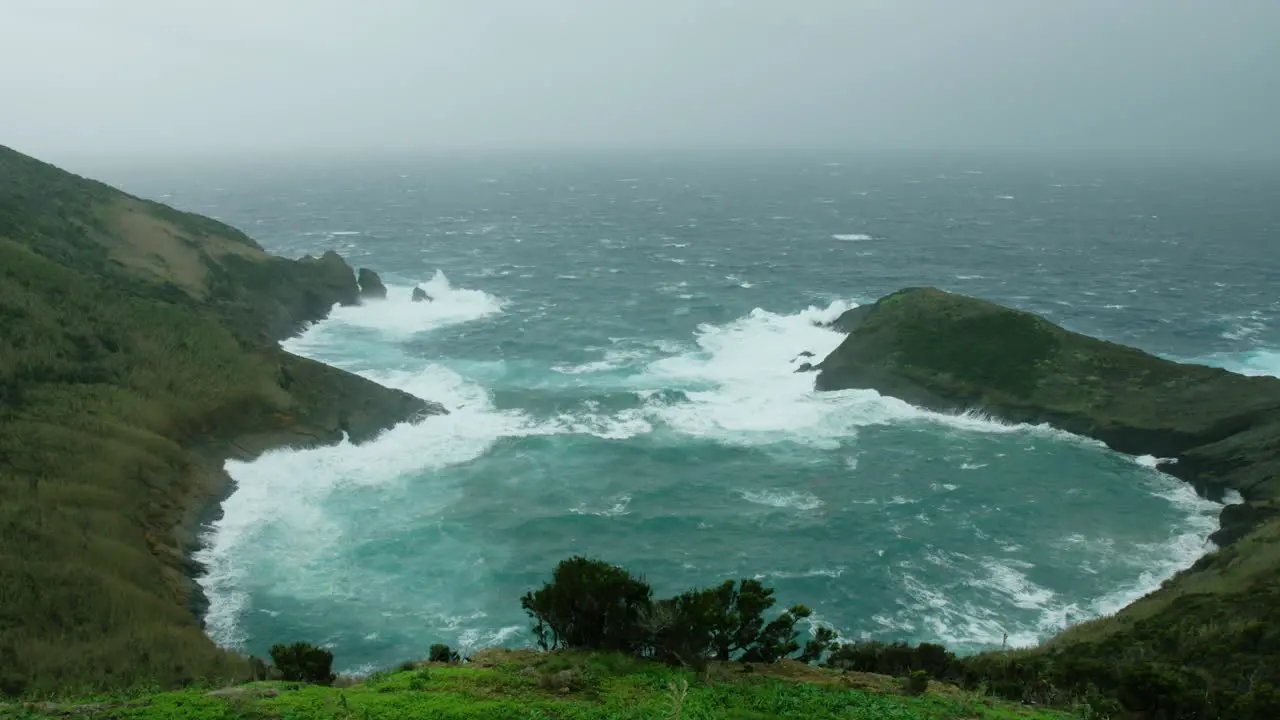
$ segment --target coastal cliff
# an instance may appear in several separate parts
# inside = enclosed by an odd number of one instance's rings
[[[244,234],[222,223],[134,197],[0,146],[0,489],[0,693],[12,695],[152,683],[175,684],[203,677],[230,680],[249,676],[247,660],[213,647],[195,616],[204,606],[192,576],[200,571],[188,560],[201,522],[211,518],[232,486],[221,465],[227,457],[249,459],[269,449],[365,440],[398,423],[445,412],[441,406],[281,350],[276,343],[326,316],[334,305],[360,302],[355,272],[335,252],[294,261],[272,256]]]
[[[1143,598],[1114,615],[1076,626],[1035,649],[975,658],[970,664],[995,691],[1012,696],[1043,684],[1069,696],[1100,692],[1130,708],[1179,707],[1166,717],[1256,716],[1259,708],[1280,704],[1280,556],[1280,379],[1244,376],[1213,368],[1170,362],[1136,349],[1070,332],[1032,314],[932,288],[911,288],[849,311],[831,324],[848,337],[816,367],[818,390],[869,389],[938,411],[975,410],[1014,422],[1043,423],[1102,441],[1119,452],[1162,458],[1159,469],[1193,483],[1204,495],[1221,500],[1229,490],[1238,492],[1245,502],[1223,507],[1220,530],[1211,538],[1220,546]]]

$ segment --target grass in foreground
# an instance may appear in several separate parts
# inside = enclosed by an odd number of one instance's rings
[[[794,718],[860,720],[936,720],[968,718],[988,720],[1066,720],[1067,715],[1012,705],[934,683],[925,694],[908,698],[894,678],[820,669],[791,662],[747,669],[737,664],[713,664],[706,673],[696,674],[649,662],[603,653],[504,651],[482,651],[467,665],[428,664],[373,676],[344,688],[275,682],[256,683],[212,692],[206,688],[127,698],[98,698],[77,703],[41,704],[0,708],[0,714],[29,720],[54,717],[212,720],[225,718],[370,720],[415,718],[509,720],[640,720],[676,718],[680,720]]]

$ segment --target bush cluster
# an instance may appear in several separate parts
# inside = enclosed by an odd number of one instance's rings
[[[333,655],[330,651],[304,642],[299,642],[288,645],[276,644],[269,650],[272,661],[284,680],[324,685],[331,685],[336,677],[332,671]]]
[[[430,647],[428,659],[432,662],[447,663],[457,663],[461,659],[458,653],[454,651],[446,644],[434,644]]]
[[[872,641],[846,644],[831,652],[827,662],[827,666],[849,671],[898,676],[908,676],[917,672],[924,672],[929,677],[941,680],[957,680],[964,676],[961,661],[943,646],[929,643],[922,643],[915,647],[902,643],[887,643]]]
[[[798,654],[797,660],[816,662],[836,640],[835,632],[819,627],[802,646],[797,622],[811,616],[811,611],[802,605],[793,606],[766,622],[765,615],[776,603],[774,590],[753,579],[729,580],[716,587],[688,591],[674,597],[655,600],[650,586],[624,569],[601,561],[578,556],[562,561],[554,570],[552,581],[522,597],[521,605],[534,622],[533,631],[541,649],[567,648],[612,651],[698,668],[711,659],[769,663]]]

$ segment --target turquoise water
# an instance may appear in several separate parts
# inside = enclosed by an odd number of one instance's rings
[[[1035,642],[1074,622],[1116,610],[1204,552],[1220,508],[1154,469],[1154,459],[1128,457],[1054,430],[930,413],[868,391],[813,393],[811,375],[793,373],[802,351],[824,355],[842,338],[814,324],[902,286],[932,284],[1033,310],[1069,327],[1160,353],[1259,374],[1280,372],[1279,174],[1224,168],[1136,168],[965,160],[795,158],[460,159],[204,168],[119,174],[126,188],[237,224],[274,251],[293,256],[331,248],[382,273],[391,290],[387,302],[340,309],[285,347],[445,404],[452,414],[390,431],[373,443],[273,454],[227,466],[238,485],[200,558],[207,565],[208,631],[219,643],[261,654],[273,642],[303,639],[331,645],[343,669],[375,668],[420,655],[435,641],[471,648],[531,643],[517,599],[570,553],[590,554],[642,572],[661,594],[749,575],[775,585],[782,603],[804,602],[845,637],[942,641],[961,650]],[[428,305],[408,301],[415,283],[436,298]]]

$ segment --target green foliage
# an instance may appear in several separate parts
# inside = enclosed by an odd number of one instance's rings
[[[630,653],[638,652],[644,642],[640,621],[641,614],[650,601],[652,592],[648,584],[620,568],[602,562],[576,556],[560,563],[555,569],[552,581],[539,590],[527,593],[521,600],[521,606],[535,621],[534,632],[542,649],[561,647],[615,651]]]
[[[929,683],[929,672],[922,670],[916,670],[906,676],[904,687],[908,695],[916,696],[921,695],[927,691]]]
[[[597,560],[575,557],[558,564],[551,582],[521,598],[522,606],[535,622],[533,631],[543,649],[562,647],[621,652],[658,659],[666,663],[701,669],[712,659],[726,661],[736,656],[745,662],[774,663],[802,650],[796,623],[811,616],[811,610],[798,604],[766,623],[764,615],[775,603],[774,590],[753,579],[731,580],[712,588],[688,591],[672,598],[653,600],[649,586],[623,569]],[[801,658],[805,663],[818,660],[837,637],[833,630],[821,628],[804,644]]]
[[[767,675],[768,665],[757,674],[728,673],[723,677],[697,676],[631,657],[563,652],[515,654],[493,668],[464,665],[431,668],[426,676],[419,670],[392,673],[345,688],[287,683],[258,683],[242,687],[229,696],[210,696],[200,689],[127,698],[95,698],[91,703],[32,709],[27,718],[73,717],[97,720],[219,720],[235,718],[271,718],[295,720],[407,720],[426,717],[435,720],[671,720],[770,720],[783,717],[825,720],[1066,720],[1064,714],[997,703],[965,704],[943,694],[912,697],[845,688],[837,673],[816,670],[811,683],[790,681]]]
[[[808,664],[819,661],[838,640],[838,633],[833,629],[823,626],[817,626],[814,630],[812,637],[806,641],[803,651],[798,658],[800,662]]]
[[[454,651],[446,644],[434,644],[430,647],[428,660],[432,662],[451,663],[455,663],[460,661],[460,657],[458,653]]]
[[[726,661],[737,653],[745,651],[757,641],[764,624],[763,614],[775,604],[774,590],[753,579],[742,579],[735,585],[731,579],[717,588],[700,592],[711,595],[712,646],[717,660]]]
[[[1032,314],[1001,308],[994,308],[987,312],[955,319],[945,318],[904,325],[898,337],[898,349],[909,364],[935,372],[948,374],[979,387],[999,389],[1016,396],[1030,396],[1042,374],[1042,363],[1052,358],[1060,344],[1048,323]]]
[[[916,671],[925,671],[929,676],[941,679],[953,679],[960,676],[960,661],[956,656],[938,644],[922,643],[914,647],[903,643],[888,643],[871,641],[846,644],[831,652],[827,662],[828,666],[845,670],[896,676],[906,676]]]
[[[752,644],[747,647],[742,657],[743,662],[773,663],[790,656],[801,648],[798,640],[799,634],[796,628],[797,621],[810,617],[811,611],[805,606],[797,605],[782,613],[766,625]]]
[[[290,645],[278,644],[271,646],[270,653],[273,663],[282,674],[284,680],[288,681],[305,682],[322,685],[331,685],[336,677],[332,671],[333,655],[331,651],[303,642],[298,642]]]

